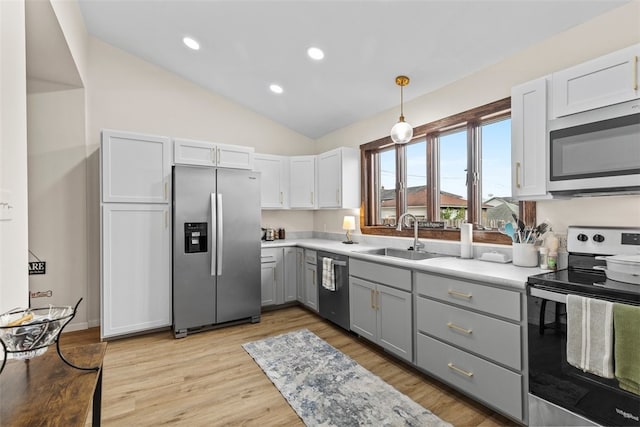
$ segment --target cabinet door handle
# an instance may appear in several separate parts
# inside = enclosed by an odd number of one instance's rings
[[[283,192],[280,192],[280,203],[282,206],[283,202]]]
[[[459,291],[453,290],[448,290],[447,293],[452,296],[462,297],[465,298],[470,299],[472,298],[472,294],[470,293],[464,293]]]
[[[447,325],[450,329],[453,329],[457,331],[462,332],[466,334],[472,334],[472,329],[466,329],[455,324],[451,322],[448,322]]]
[[[336,203],[339,204],[340,204],[340,190],[338,190],[340,189],[336,190]]]
[[[457,367],[452,363],[450,363],[452,362],[448,363],[448,367],[452,370],[459,373],[464,375],[470,378],[471,377],[474,375],[473,372],[469,372],[465,370],[461,369]]]
[[[634,91],[638,91],[638,79],[637,68],[638,58],[639,57],[635,56],[632,59],[633,63],[632,70],[633,75],[632,76],[633,80],[632,85]]]
[[[164,186],[164,200],[167,201],[168,201],[168,182],[165,181]]]
[[[314,200],[312,199],[314,199],[313,195],[314,197],[314,193],[312,192],[310,192],[310,204],[312,205],[314,204]]]
[[[521,188],[520,179],[520,172],[521,164],[520,162],[516,162],[516,188]]]
[[[215,148],[210,148],[210,159],[213,165],[214,164],[215,166],[216,154]]]
[[[375,291],[376,295],[376,310],[379,310],[380,308],[380,300],[379,296],[380,294],[378,290]]]
[[[374,311],[375,310],[374,295],[374,291],[372,288],[370,291],[370,299],[371,307]]]
[[[222,149],[218,148],[217,153],[217,161],[220,162],[222,161],[221,154],[221,150]]]

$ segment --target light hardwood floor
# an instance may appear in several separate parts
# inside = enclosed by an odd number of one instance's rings
[[[169,331],[109,341],[104,363],[102,417],[104,426],[148,426],[171,425],[206,426],[303,426],[302,422],[276,388],[242,347],[243,343],[302,328],[308,329],[411,398],[443,419],[457,426],[495,426],[518,425],[512,421],[499,415],[400,361],[355,335],[346,332],[303,308],[292,307],[263,313],[261,323],[239,325],[195,334],[176,340]],[[98,327],[87,330],[67,333],[61,337],[61,344],[66,347],[100,340]]]

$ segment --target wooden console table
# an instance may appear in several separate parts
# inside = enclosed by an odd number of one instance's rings
[[[9,360],[0,376],[0,425],[4,427],[41,426],[84,426],[90,408],[92,408],[92,426],[99,426],[101,413],[102,365],[107,343],[98,343],[63,349],[63,353],[70,362],[83,367],[100,367],[99,371],[85,371],[76,369],[64,363],[56,352],[55,345],[49,347],[46,353],[29,361],[19,360]]]

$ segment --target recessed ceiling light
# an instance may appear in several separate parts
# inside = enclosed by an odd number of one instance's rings
[[[190,37],[184,37],[183,39],[183,43],[188,47],[191,49],[195,50],[199,50],[200,48],[200,44],[194,39]]]
[[[276,84],[271,84],[269,87],[269,88],[273,93],[277,94],[281,94],[283,93],[283,89],[280,85]]]
[[[314,47],[309,47],[307,51],[308,56],[312,59],[317,60],[322,60],[324,57],[324,53],[320,48]]]

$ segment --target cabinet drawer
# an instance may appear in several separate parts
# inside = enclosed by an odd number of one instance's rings
[[[521,320],[520,293],[513,291],[504,290],[460,280],[440,276],[416,273],[416,287],[418,294],[485,312],[517,321]]]
[[[305,262],[307,263],[316,264],[317,260],[317,252],[313,250],[305,250]]]
[[[279,253],[281,253],[282,249],[283,248],[269,248],[265,249],[261,249],[261,263],[277,262],[277,258]]]
[[[349,267],[350,275],[360,277],[378,283],[384,284],[410,292],[412,290],[411,283],[411,271],[386,265],[367,262],[356,259],[350,258]]]
[[[423,332],[471,351],[518,370],[522,369],[521,358],[521,335],[520,326],[501,320],[468,311],[418,296],[417,301],[416,325],[419,332]]]
[[[459,388],[465,392],[491,405],[500,411],[522,421],[523,398],[522,375],[511,371],[460,350],[434,339],[421,334],[417,334],[417,365],[429,373],[440,378],[446,382]]]

